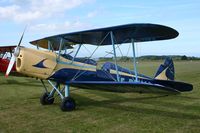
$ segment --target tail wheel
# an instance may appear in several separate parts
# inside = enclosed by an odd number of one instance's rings
[[[71,111],[75,109],[76,105],[75,100],[73,98],[69,97],[65,97],[62,101],[60,107],[62,111]]]
[[[49,97],[49,93],[45,92],[40,98],[40,103],[43,105],[50,105],[54,103],[54,98],[53,97]]]

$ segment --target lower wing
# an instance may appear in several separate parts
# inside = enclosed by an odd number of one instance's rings
[[[104,90],[116,92],[147,92],[160,93],[164,92],[167,93],[180,93],[180,91],[170,87],[155,83],[137,82],[123,82],[105,81],[70,81],[65,83],[71,86],[83,88],[90,89],[100,90]]]

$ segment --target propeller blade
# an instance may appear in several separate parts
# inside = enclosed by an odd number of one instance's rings
[[[27,26],[26,26],[21,37],[19,42],[17,46],[18,47],[19,47],[22,41],[24,34],[26,30]]]
[[[24,34],[26,30],[27,26],[26,26],[21,37],[19,42],[16,48],[15,49],[14,54],[13,52],[12,57],[10,61],[6,72],[5,77],[9,77],[8,76],[12,69],[15,63],[15,62],[20,50],[20,47],[22,40],[24,36]]]
[[[12,57],[10,61],[6,72],[5,77],[9,77],[8,76],[12,69],[14,65],[16,58],[13,53],[12,56]]]

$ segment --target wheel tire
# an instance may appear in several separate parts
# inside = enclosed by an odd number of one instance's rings
[[[75,109],[76,108],[76,104],[74,99],[70,97],[65,97],[62,101],[60,107],[62,111],[71,111]]]
[[[49,95],[49,93],[45,92],[40,98],[40,103],[43,105],[50,105],[54,103],[54,98],[52,97],[48,97]]]

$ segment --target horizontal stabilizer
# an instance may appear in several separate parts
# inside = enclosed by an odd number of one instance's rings
[[[168,87],[172,88],[181,92],[190,91],[194,90],[193,89],[193,85],[186,83],[177,81],[163,80],[154,80],[153,83],[162,85]]]

